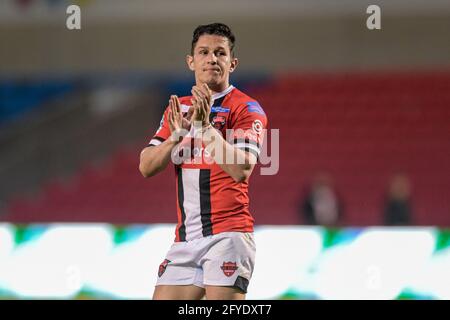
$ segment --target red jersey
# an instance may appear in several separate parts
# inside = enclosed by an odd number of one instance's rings
[[[175,165],[176,177],[177,209],[178,223],[176,229],[176,241],[185,241],[203,237],[223,232],[235,231],[240,232],[252,232],[254,220],[249,210],[248,182],[235,182],[231,176],[221,169],[219,165],[213,162],[196,163],[191,161],[185,161],[179,165]],[[267,126],[267,117],[258,102],[232,86],[224,91],[213,95],[213,104],[211,108],[210,121],[213,126],[222,133],[226,140],[227,129],[233,129],[234,133],[228,141],[238,148],[252,153],[258,157],[263,141],[263,131]],[[164,113],[160,126],[148,145],[157,146],[170,137],[170,131],[167,119],[168,107]],[[190,96],[180,97],[181,111],[185,115],[192,105]],[[186,137],[183,141],[193,138]]]

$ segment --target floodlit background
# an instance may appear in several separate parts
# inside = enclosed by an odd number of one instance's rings
[[[450,299],[450,41],[450,2],[443,0],[422,1],[296,0],[161,1],[157,0],[1,0],[0,11],[0,298],[150,298],[158,267],[174,237],[175,209],[174,173],[170,168],[152,179],[143,179],[138,170],[139,154],[155,132],[170,94],[188,95],[194,79],[184,63],[196,25],[222,21],[231,27],[237,38],[236,53],[240,63],[230,82],[259,101],[268,116],[270,129],[280,129],[279,168],[277,175],[261,175],[259,166],[251,177],[251,210],[256,220],[257,264],[247,298],[258,299]],[[66,29],[66,8],[73,3],[81,7],[81,30]],[[366,8],[373,3],[381,7],[381,30],[368,30]]]

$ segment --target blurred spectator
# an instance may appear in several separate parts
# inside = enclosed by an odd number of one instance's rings
[[[327,173],[322,172],[317,174],[316,174],[302,202],[301,209],[305,224],[314,225],[333,226],[337,226],[342,218],[342,203],[334,187],[332,179]]]
[[[411,205],[410,200],[411,188],[411,184],[409,179],[406,174],[398,173],[392,177],[389,186],[384,206],[384,225],[407,225],[411,224]]]

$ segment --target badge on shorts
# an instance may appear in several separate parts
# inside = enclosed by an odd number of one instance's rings
[[[222,270],[227,277],[231,277],[235,272],[238,268],[236,262],[223,262],[223,264],[221,267]]]
[[[167,266],[171,261],[167,259],[166,259],[160,264],[158,272],[158,277],[161,277],[164,273],[166,269]]]

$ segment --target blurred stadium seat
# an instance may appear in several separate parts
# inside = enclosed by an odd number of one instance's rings
[[[413,201],[414,223],[420,225],[449,225],[448,214],[450,203],[445,195],[450,193],[450,180],[444,175],[450,171],[450,151],[445,146],[450,139],[450,73],[382,73],[378,74],[346,73],[341,74],[300,74],[278,75],[264,85],[252,87],[252,95],[259,99],[270,119],[270,128],[280,128],[281,138],[280,173],[274,176],[263,176],[256,174],[251,178],[252,208],[258,224],[296,224],[301,222],[298,212],[301,190],[313,173],[319,170],[326,170],[332,174],[345,202],[345,219],[342,224],[364,226],[382,223],[382,201],[390,175],[398,171],[405,171],[413,181]],[[9,205],[7,220],[15,222],[33,221],[37,222],[66,221],[105,221],[119,223],[147,223],[174,222],[175,200],[172,168],[150,180],[142,178],[138,170],[138,157],[144,143],[111,153],[102,166],[90,167],[88,163],[76,173],[72,183],[67,186],[51,182],[44,186],[42,196],[35,200],[17,199]]]

